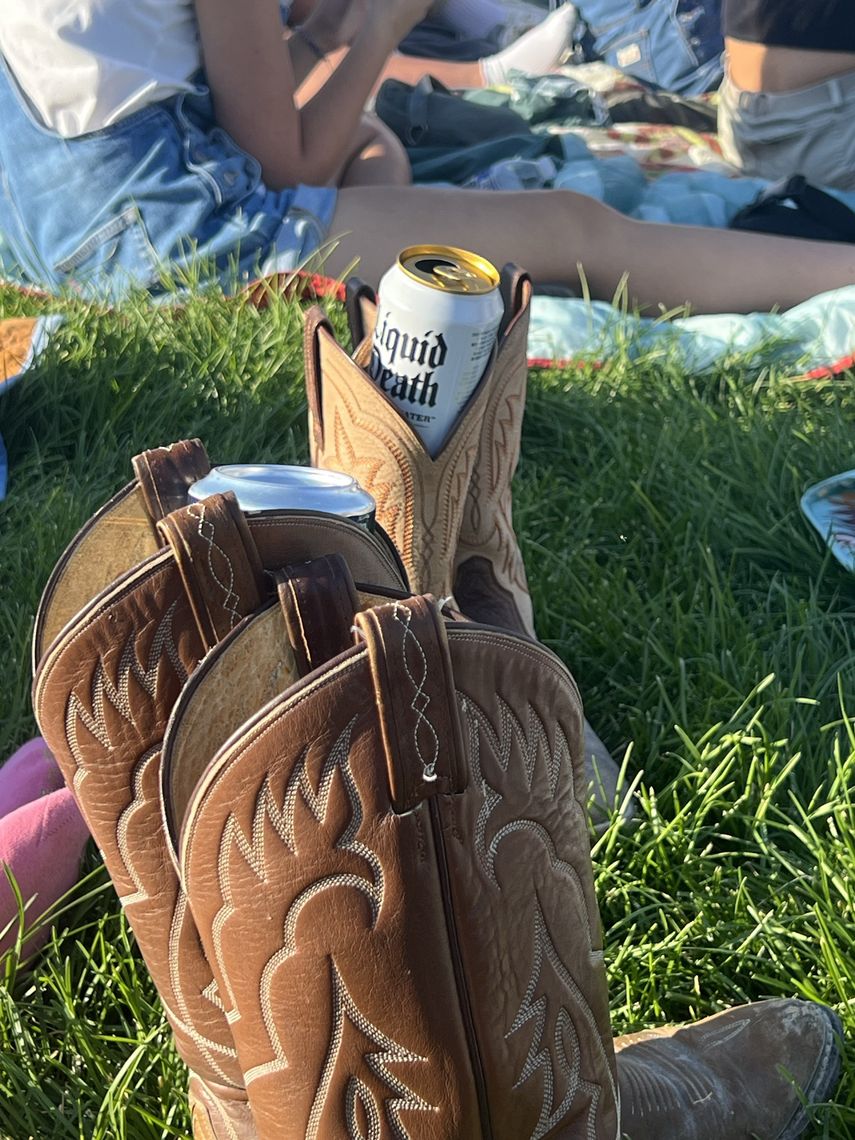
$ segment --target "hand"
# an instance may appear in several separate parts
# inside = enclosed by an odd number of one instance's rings
[[[394,47],[423,19],[435,0],[319,0],[314,5],[314,9],[305,21],[307,30],[325,52],[332,52],[342,47],[351,45],[356,37],[368,24]],[[302,0],[297,0],[292,9],[293,17],[306,11]],[[292,22],[301,22],[292,18]]]

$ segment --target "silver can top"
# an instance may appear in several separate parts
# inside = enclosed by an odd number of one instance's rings
[[[373,516],[376,501],[353,477],[343,473],[310,467],[266,464],[236,464],[215,467],[204,477],[189,487],[189,498],[198,502],[211,494],[233,491],[241,509],[249,513],[285,510],[316,511],[356,520]]]

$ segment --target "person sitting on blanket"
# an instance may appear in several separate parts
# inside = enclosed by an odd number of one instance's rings
[[[404,247],[419,242],[470,247],[496,264],[516,261],[541,282],[562,283],[608,300],[622,287],[632,305],[675,307],[690,301],[698,312],[785,307],[855,279],[853,247],[634,221],[590,198],[562,190],[503,192],[407,185],[410,171],[399,143],[363,117],[362,107],[391,52],[428,9],[428,0],[321,0],[302,34],[284,42],[278,0],[238,4],[228,0],[88,0],[6,0],[0,30],[0,244],[4,269],[50,291],[72,286],[86,295],[119,297],[132,286],[162,291],[199,264],[213,265],[227,287],[253,275],[308,266],[339,277],[353,267],[373,286]],[[351,49],[313,98],[298,107],[298,89],[318,61],[309,41],[335,35]]]
[[[726,73],[719,104],[719,134],[725,156],[746,173],[773,180],[800,173],[817,185],[855,190],[855,16],[851,0],[725,0],[723,17],[726,51]]]

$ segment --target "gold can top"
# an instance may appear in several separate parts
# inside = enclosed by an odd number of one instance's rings
[[[399,267],[410,277],[429,287],[452,294],[483,295],[493,292],[499,285],[500,275],[494,266],[483,257],[460,248],[438,245],[420,245],[408,247],[402,251],[398,258]]]

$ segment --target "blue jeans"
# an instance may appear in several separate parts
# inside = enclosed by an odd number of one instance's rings
[[[172,290],[201,271],[231,287],[259,273],[297,269],[324,241],[335,206],[335,189],[303,186],[281,191],[270,191],[262,182],[260,165],[215,125],[210,94],[205,86],[151,105],[105,129],[68,140],[41,125],[0,56],[0,270],[8,277],[52,291],[70,287],[86,296],[116,300],[134,286],[157,292]]]
[[[588,31],[580,40],[586,57],[601,59],[627,73],[665,90],[685,95],[699,94],[717,87],[722,77],[721,57],[724,47],[721,26],[721,0],[577,0],[577,6]]]

